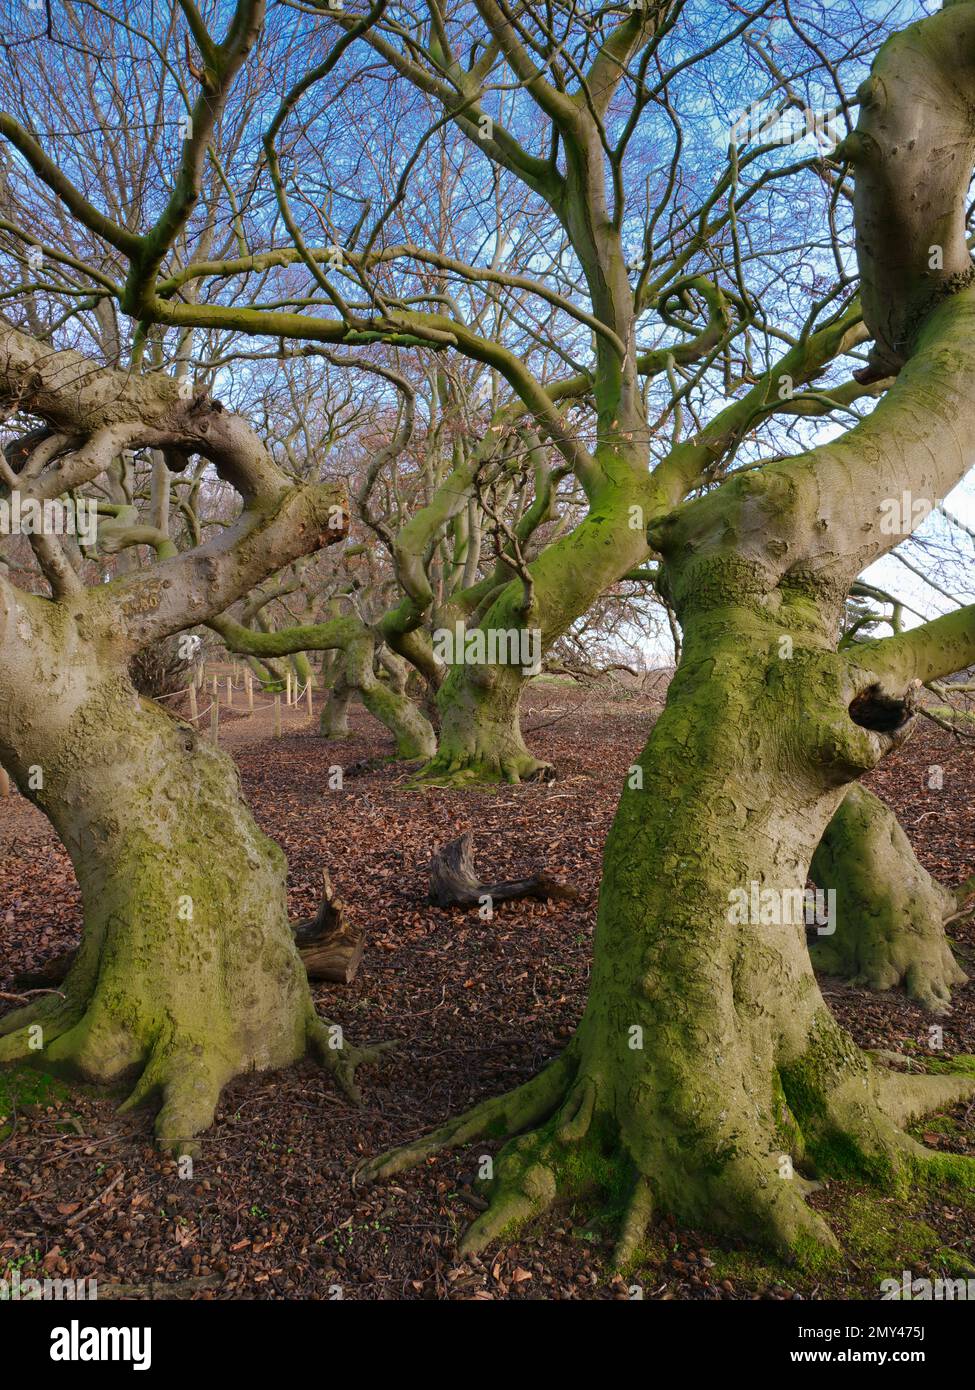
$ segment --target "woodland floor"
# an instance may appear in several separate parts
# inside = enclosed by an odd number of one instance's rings
[[[473,1103],[524,1081],[569,1038],[585,1002],[602,848],[627,767],[641,748],[658,702],[648,697],[609,699],[562,684],[537,684],[529,692],[523,718],[531,746],[559,768],[556,783],[476,792],[412,791],[403,770],[383,761],[389,740],[361,708],[352,710],[353,739],[326,745],[302,712],[286,711],[284,738],[272,740],[270,710],[225,718],[220,739],[238,760],[244,788],[261,824],[288,852],[292,916],[314,911],[322,865],[369,934],[363,966],[351,987],[316,986],[317,1006],[356,1042],[401,1038],[400,1049],[360,1075],[364,1104],[352,1107],[310,1061],[286,1072],[243,1077],[227,1089],[191,1181],[152,1149],[152,1108],[121,1117],[106,1093],[65,1087],[31,1071],[0,1072],[0,1275],[97,1277],[101,1296],[354,1299],[625,1299],[628,1289],[604,1272],[610,1232],[580,1228],[572,1210],[557,1213],[482,1260],[457,1260],[456,1238],[483,1203],[474,1194],[475,1150],[448,1154],[390,1183],[353,1191],[348,1177],[359,1159],[419,1134]],[[848,1250],[841,1267],[826,1279],[800,1274],[708,1233],[655,1225],[648,1259],[632,1278],[650,1299],[875,1298],[884,1277],[975,1273],[975,1212],[946,1195],[894,1201],[848,1183],[831,1183],[814,1198]],[[16,793],[0,804],[0,991],[18,973],[75,944],[80,926],[78,893],[69,861],[42,816]],[[975,750],[927,722],[906,747],[867,780],[895,808],[925,867],[952,884],[975,871]],[[517,877],[544,863],[582,888],[578,903],[501,903],[493,920],[427,906],[425,865],[434,850],[469,827],[483,878]],[[940,1051],[932,1050],[931,1019],[899,994],[876,995],[824,980],[828,1001],[861,1045],[940,1055],[975,1052],[975,983],[957,990]],[[962,1106],[924,1124],[925,1143],[975,1154],[975,1107]],[[963,961],[975,976],[975,931],[967,926],[954,937]],[[343,790],[328,790],[329,767],[345,768]],[[944,767],[943,790],[929,790],[927,769]]]

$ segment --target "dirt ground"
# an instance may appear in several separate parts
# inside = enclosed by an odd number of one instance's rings
[[[224,716],[220,740],[237,760],[245,792],[262,825],[287,851],[292,916],[313,912],[323,865],[369,936],[363,964],[352,986],[315,986],[318,1007],[356,1043],[399,1038],[399,1049],[362,1074],[363,1104],[350,1105],[310,1060],[287,1072],[243,1077],[228,1088],[189,1181],[152,1149],[152,1108],[119,1117],[115,1097],[20,1071],[0,1073],[0,1272],[98,1279],[100,1297],[431,1299],[626,1299],[633,1292],[604,1271],[612,1232],[584,1224],[587,1214],[563,1209],[481,1259],[457,1260],[456,1240],[478,1208],[476,1161],[485,1144],[432,1160],[423,1170],[365,1190],[352,1189],[349,1176],[360,1159],[417,1135],[466,1106],[525,1080],[569,1039],[585,1001],[602,847],[627,768],[641,749],[659,701],[639,695],[611,699],[562,684],[535,684],[524,703],[529,744],[559,769],[555,783],[472,792],[409,789],[407,772],[386,760],[390,741],[362,709],[352,710],[353,738],[325,744],[304,709],[284,711],[284,737],[274,740],[270,707]],[[894,1199],[834,1181],[812,1199],[836,1230],[847,1254],[829,1275],[804,1275],[711,1234],[655,1224],[646,1261],[627,1283],[658,1299],[877,1298],[880,1278],[975,1272],[975,1212],[947,1193]],[[68,859],[42,816],[17,793],[0,802],[0,986],[76,942],[81,924],[77,889]],[[925,867],[951,884],[975,871],[972,746],[926,723],[908,744],[867,781],[894,806]],[[960,988],[939,1039],[929,1017],[899,994],[876,995],[825,979],[826,999],[860,1044],[941,1057],[975,1053],[975,984]],[[471,912],[428,907],[425,865],[435,849],[470,828],[484,878],[515,878],[545,863],[583,891],[578,902],[501,904],[490,922]],[[926,1144],[975,1154],[974,1107],[961,1106],[925,1122]],[[961,958],[975,976],[975,932],[969,925],[954,931]],[[931,766],[943,768],[942,789],[929,787]],[[342,789],[328,786],[334,767],[343,767]]]

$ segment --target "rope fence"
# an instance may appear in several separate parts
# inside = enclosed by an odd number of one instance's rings
[[[212,699],[203,708],[199,708],[197,692],[206,682],[205,673],[195,675],[187,687],[153,698],[158,701],[178,699],[188,695],[189,705],[189,722],[197,728],[210,715],[210,739],[215,744],[219,744],[220,694],[217,675],[212,676]],[[282,710],[282,697],[280,692],[267,692],[272,696],[269,700],[255,699],[253,675],[247,672],[243,681],[235,681],[227,676],[225,684],[226,708],[233,709],[233,691],[243,689],[247,700],[248,719],[261,710],[274,709],[274,738],[281,738],[283,733]],[[307,723],[314,721],[314,694],[312,682],[308,680],[303,687],[289,676],[286,685],[286,705],[300,713],[302,702],[306,703]],[[11,789],[10,777],[0,766],[0,800],[9,798]]]
[[[219,742],[219,721],[221,708],[234,710],[234,691],[243,691],[246,698],[248,719],[262,710],[272,709],[274,713],[274,738],[280,738],[283,732],[282,709],[282,692],[266,692],[271,698],[266,700],[255,697],[254,678],[250,672],[245,672],[243,681],[229,676],[222,679],[212,672],[209,676],[202,670],[185,689],[161,698],[175,698],[184,694],[188,696],[190,720],[196,727],[210,713],[210,735],[214,744]],[[284,694],[284,706],[299,712],[304,703],[308,723],[314,721],[314,688],[310,678],[303,686],[287,672]],[[202,709],[198,708],[197,690],[210,683],[211,701]],[[265,693],[262,687],[257,693],[259,697]]]

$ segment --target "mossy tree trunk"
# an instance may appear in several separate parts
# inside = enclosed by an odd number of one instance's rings
[[[312,1046],[349,1091],[360,1055],[316,1016],[287,920],[284,857],[246,810],[233,762],[158,705],[139,697],[128,674],[136,653],[208,620],[288,564],[343,537],[348,517],[345,491],[331,484],[290,484],[248,425],[200,390],[185,398],[172,378],[101,369],[74,351],[59,351],[7,326],[0,355],[0,393],[57,429],[58,453],[42,453],[29,477],[17,479],[37,501],[86,488],[110,469],[122,448],[173,448],[181,461],[200,454],[240,496],[240,514],[214,539],[87,587],[54,534],[32,536],[34,556],[51,597],[28,593],[0,574],[0,762],[53,824],[72,858],[85,906],[82,943],[61,996],[46,995],[0,1021],[0,1062],[21,1058],[63,1067],[95,1082],[133,1082],[132,1102],[161,1093],[157,1132],[165,1148],[188,1153],[194,1136],[209,1125],[222,1083],[240,1072],[284,1065]]]
[[[519,713],[520,698],[527,679],[520,667],[491,665],[453,665],[436,697],[442,723],[437,754],[422,771],[422,780],[438,784],[506,782],[515,783],[544,775],[547,765],[529,750],[522,735]]]
[[[261,831],[242,799],[233,761],[159,706],[137,695],[126,671],[126,645],[104,620],[97,590],[91,602],[78,597],[71,616],[40,600],[21,600],[14,615],[34,680],[46,691],[43,719],[36,712],[36,699],[7,698],[0,710],[0,751],[23,792],[47,815],[71,857],[83,897],[84,923],[81,946],[61,996],[50,994],[0,1021],[0,1061],[32,1057],[96,1083],[134,1082],[129,1104],[161,1095],[156,1128],[161,1145],[171,1152],[191,1152],[193,1137],[209,1126],[222,1085],[239,1073],[285,1066],[302,1056],[310,1044],[348,1089],[358,1054],[317,1016],[287,917],[285,856]]]
[[[396,757],[406,760],[414,760],[430,757],[436,748],[436,736],[428,720],[412,700],[389,683],[381,681],[375,674],[375,638],[366,630],[362,635],[349,641],[345,648],[345,681],[358,690],[363,703],[370,713],[394,736]]]
[[[833,888],[836,894],[836,916],[833,933],[820,939],[811,950],[815,967],[877,990],[888,990],[902,984],[908,995],[936,1014],[945,1012],[951,1001],[951,988],[964,983],[967,977],[956,961],[945,933],[944,922],[957,908],[956,895],[933,878],[918,861],[910,843],[892,812],[872,793],[860,785],[850,789],[831,820],[813,857],[809,876],[820,886]]]
[[[600,1198],[621,1229],[616,1264],[626,1266],[653,1211],[665,1211],[699,1227],[745,1232],[793,1256],[832,1248],[833,1236],[804,1200],[811,1181],[826,1174],[866,1176],[894,1183],[952,1166],[929,1155],[899,1128],[918,1112],[973,1092],[972,1079],[911,1077],[875,1069],[834,1020],[819,993],[805,944],[802,886],[813,853],[852,777],[874,763],[893,739],[858,727],[847,712],[866,677],[800,630],[790,660],[780,658],[784,613],[772,620],[745,607],[703,614],[685,626],[685,655],[640,763],[642,786],[626,789],[607,843],[589,1004],[575,1037],[562,1055],[519,1091],[483,1105],[419,1142],[365,1166],[370,1178],[398,1172],[447,1145],[513,1136],[496,1163],[491,1205],[465,1237],[464,1250],[474,1251],[557,1200]],[[757,889],[758,920],[748,918]]]
[[[320,715],[319,729],[322,737],[331,740],[342,740],[350,737],[350,729],[348,721],[348,711],[355,691],[346,682],[343,675],[339,673],[333,680]]]

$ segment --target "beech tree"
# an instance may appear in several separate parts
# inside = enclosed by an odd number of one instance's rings
[[[570,473],[585,495],[586,511],[523,566],[513,556],[456,598],[465,626],[491,634],[533,630],[547,652],[608,588],[641,570],[653,553],[653,524],[683,499],[711,491],[736,468],[754,469],[771,437],[762,428],[836,414],[882,393],[889,380],[879,359],[845,381],[835,368],[826,388],[811,385],[868,336],[845,264],[846,236],[836,207],[847,199],[850,161],[830,152],[775,165],[760,135],[713,166],[694,167],[706,195],[684,187],[685,121],[671,88],[685,66],[706,71],[712,55],[758,54],[782,106],[799,105],[796,85],[752,34],[763,10],[683,38],[690,55],[668,67],[667,46],[685,16],[680,5],[559,15],[558,35],[531,6],[514,18],[503,5],[449,10],[425,6],[422,42],[394,14],[332,15],[329,23],[380,56],[397,76],[444,112],[429,131],[451,121],[497,173],[532,196],[528,206],[557,246],[549,278],[513,270],[495,255],[487,270],[461,260],[454,248],[405,240],[379,246],[375,229],[356,243],[361,217],[342,246],[346,279],[365,288],[382,310],[361,317],[344,301],[334,316],[294,315],[286,327],[298,337],[349,343],[376,336],[393,343],[405,335],[423,350],[460,353],[506,380],[512,395],[492,409],[480,446],[466,451],[429,504],[398,531],[391,546],[404,599],[383,618],[383,632],[405,658],[415,660],[438,694],[439,732],[408,701],[376,684],[372,707],[390,723],[404,756],[434,755],[420,778],[439,783],[531,777],[545,770],[522,740],[517,710],[528,672],[520,662],[460,661],[440,671],[418,635],[435,610],[434,590],[422,561],[445,526],[466,510],[476,473],[523,417],[563,457],[559,470],[547,469],[527,517],[547,515],[553,478]],[[933,1012],[948,1007],[951,987],[963,979],[943,932],[945,892],[918,868],[923,899],[842,912],[836,940],[818,947],[822,962],[882,989],[899,983]],[[774,286],[750,284],[755,265],[786,273],[779,237],[761,232],[780,181],[795,201],[803,174],[826,186],[828,233],[821,250],[836,260],[837,274],[794,332]],[[485,279],[560,314],[520,341],[485,333],[483,312],[467,313],[451,299],[443,315],[414,307],[422,289],[477,285]],[[849,874],[883,840],[902,845],[893,817],[877,802],[869,835],[862,815],[841,817],[829,832],[847,851],[817,860],[831,865],[839,898],[866,908],[867,898]],[[829,81],[856,57],[868,35],[851,23],[830,60],[824,60],[814,19],[808,32],[792,17],[797,64],[811,53]],[[348,640],[361,629],[347,622],[276,634],[272,642],[233,633],[254,655]],[[633,183],[640,155],[662,162],[663,150],[652,118],[659,106],[676,133],[657,199]],[[567,376],[539,353],[559,329],[573,341],[584,327],[592,338],[586,369]],[[239,311],[219,303],[196,317],[212,327],[257,332],[271,315],[258,304]],[[324,290],[329,251],[307,243],[292,212],[288,224],[294,245],[277,253],[287,262],[302,260]],[[272,131],[279,139],[309,91],[334,70],[332,56],[288,93]],[[390,186],[379,228],[404,199],[417,160],[412,156]],[[494,85],[513,92],[509,113],[495,105]],[[246,258],[221,265],[227,275],[249,276]],[[710,416],[704,423],[694,407],[693,388],[701,388]],[[180,272],[180,285],[216,268],[207,263]],[[640,339],[655,329],[663,344],[643,350]],[[478,36],[464,66],[458,56],[471,34]],[[179,308],[162,305],[159,313],[183,322]],[[849,112],[852,102],[838,85],[835,99]],[[815,219],[803,201],[802,235]],[[279,178],[276,186],[282,209],[290,207]],[[720,384],[738,388],[721,402]],[[762,339],[764,364],[752,344]],[[320,129],[308,118],[302,134]]]
[[[652,1211],[762,1239],[792,1257],[821,1258],[836,1240],[804,1198],[820,1175],[853,1176],[893,1189],[909,1184],[972,1184],[970,1159],[931,1152],[904,1131],[913,1118],[975,1092],[971,1075],[905,1074],[862,1052],[832,1017],[819,991],[800,930],[773,915],[741,927],[729,924],[728,895],[756,884],[778,896],[801,889],[814,851],[853,783],[909,735],[916,713],[916,683],[963,669],[975,658],[975,610],[969,607],[897,635],[836,650],[841,608],[859,572],[895,542],[878,524],[889,498],[944,496],[972,466],[975,436],[970,394],[975,293],[965,218],[975,147],[970,118],[975,4],[962,0],[888,38],[859,92],[857,128],[836,152],[852,172],[863,316],[873,344],[866,374],[897,377],[874,411],[848,433],[811,451],[740,473],[651,523],[649,535],[685,637],[681,664],[641,760],[642,785],[626,788],[607,843],[589,1005],[572,1043],[533,1080],[364,1168],[371,1179],[401,1171],[442,1149],[478,1138],[504,1139],[489,1207],[469,1229],[462,1248],[472,1251],[562,1197],[608,1201],[621,1216],[616,1265],[632,1259]]]
[[[647,562],[682,631],[681,661],[664,712],[629,779],[607,847],[590,1003],[575,1039],[536,1079],[364,1170],[376,1178],[475,1137],[507,1138],[490,1207],[468,1234],[469,1249],[562,1197],[608,1193],[623,1213],[618,1262],[631,1257],[654,1207],[810,1254],[831,1240],[803,1199],[817,1173],[968,1180],[965,1161],[926,1153],[901,1128],[918,1113],[970,1093],[968,1078],[902,1075],[861,1054],[823,1004],[800,925],[784,916],[827,832],[836,842],[825,872],[841,889],[883,810],[837,820],[851,786],[911,732],[917,683],[971,663],[971,609],[892,636],[839,646],[847,600],[864,568],[898,541],[878,520],[895,497],[942,497],[973,461],[967,387],[973,307],[965,202],[975,154],[968,116],[975,5],[964,0],[888,39],[856,100],[835,94],[859,125],[838,148],[770,167],[762,139],[708,161],[690,151],[672,88],[685,71],[730,77],[732,56],[765,72],[782,107],[804,106],[794,79],[751,31],[770,6],[696,16],[682,3],[551,9],[496,1],[345,10],[239,1],[230,19],[181,0],[165,20],[189,45],[181,138],[137,198],[107,208],[70,139],[55,157],[19,113],[0,114],[0,132],[15,153],[16,184],[44,190],[84,232],[85,257],[49,247],[53,260],[133,326],[130,370],[118,373],[48,343],[62,326],[30,323],[37,287],[14,287],[23,322],[4,330],[6,400],[46,431],[6,462],[3,483],[53,501],[111,470],[121,448],[158,449],[172,474],[199,455],[242,497],[241,514],[216,537],[94,586],[47,536],[31,538],[50,598],[4,586],[0,757],[49,815],[73,853],[86,901],[86,937],[66,995],[4,1020],[0,1059],[25,1052],[40,1021],[47,1055],[104,1080],[144,1065],[135,1099],[162,1087],[161,1140],[174,1147],[207,1123],[222,1081],[243,1067],[288,1062],[313,1038],[345,1084],[358,1057],[314,1018],[283,914],[283,863],[242,810],[230,765],[154,708],[137,707],[125,664],[140,645],[205,622],[260,658],[328,645],[308,633],[256,634],[227,610],[334,536],[335,490],[284,476],[252,431],[181,377],[144,372],[151,346],[185,364],[246,338],[381,356],[381,349],[463,357],[506,386],[489,401],[478,440],[391,540],[401,603],[348,631],[361,689],[369,688],[378,637],[422,671],[433,595],[425,555],[470,504],[478,472],[514,434],[559,456],[541,463],[532,504],[545,502],[553,471],[576,479],[586,515],[525,564],[512,547],[466,616],[483,632],[537,629],[548,650],[603,593]],[[487,267],[436,238],[392,240],[386,226],[405,203],[417,156],[447,124],[460,133],[541,229],[519,264],[498,261],[495,221]],[[540,771],[518,728],[519,666],[460,663],[439,681],[440,738],[428,779],[519,778]],[[939,895],[931,890],[921,957],[904,935],[878,973],[942,1004],[952,981]],[[790,43],[832,81],[875,43],[875,25],[844,9],[839,37],[789,21]],[[229,171],[219,162],[220,132],[248,72],[278,70],[285,85],[259,135],[245,119]],[[790,448],[789,426],[881,400],[848,434],[812,450]],[[374,146],[308,175],[305,158],[348,124],[352,92]],[[510,309],[499,337],[476,295],[487,284]],[[728,902],[758,890],[760,921],[733,922]],[[788,273],[788,249],[811,246],[811,283]],[[851,178],[860,296],[846,253]],[[392,100],[380,113],[370,102],[377,62]],[[57,694],[43,721],[33,711],[38,678]],[[889,900],[894,936],[921,910]],[[127,27],[146,56],[158,52],[157,36]],[[31,245],[32,230],[8,218],[11,244]],[[767,215],[780,185],[793,220]],[[755,440],[760,425],[776,432],[772,458]],[[416,144],[401,164],[400,130]]]
[[[818,153],[770,166],[762,139],[720,161],[672,97],[682,73],[700,70],[713,82],[741,61],[768,79],[781,108],[801,104],[798,89],[750,31],[769,6],[694,23],[682,4],[558,12],[559,38],[529,6],[514,25],[503,8],[419,6],[415,14],[377,4],[354,14],[323,3],[317,14],[282,7],[258,50],[257,71],[280,68],[284,92],[274,114],[259,131],[242,113],[233,86],[211,80],[213,38],[201,13],[183,4],[203,108],[237,131],[232,164],[213,175],[198,132],[186,140],[173,179],[196,208],[165,261],[147,251],[114,290],[124,311],[162,335],[260,338],[368,353],[377,345],[466,358],[492,376],[492,389],[476,428],[484,442],[527,424],[560,458],[587,502],[580,521],[530,562],[530,584],[511,568],[465,595],[463,621],[488,635],[530,629],[548,651],[603,592],[644,564],[649,521],[732,467],[743,440],[770,417],[826,414],[877,393],[876,384],[837,381],[827,396],[802,389],[863,334],[843,276],[815,297],[800,327],[779,312],[802,281],[784,254],[838,187],[835,169]],[[525,745],[518,724],[522,664],[458,662],[439,681],[440,743],[424,778],[431,781],[517,780],[546,770]],[[469,449],[427,510],[396,536],[405,601],[383,626],[399,654],[432,668],[413,636],[428,618],[435,598],[419,560],[430,538],[465,512],[480,450]],[[102,243],[104,231],[80,204],[64,166],[57,169],[14,117],[3,129],[37,176]],[[810,60],[829,84],[836,65],[856,57],[873,32],[850,11],[829,59],[799,28],[789,59],[800,74]],[[390,111],[375,106],[376,58],[389,70]],[[781,180],[790,187],[790,218],[776,227],[773,191]],[[474,165],[487,172],[486,216],[471,193]],[[240,5],[235,23],[260,29],[264,6]],[[739,397],[705,424],[721,382]],[[251,211],[259,197],[275,201],[270,220]],[[552,68],[551,81],[535,74],[533,52]],[[812,195],[793,176],[815,168]],[[404,746],[431,748],[427,733]]]
[[[211,624],[233,651],[263,660],[315,649],[342,655],[330,670],[337,687],[335,704],[326,707],[322,732],[330,732],[340,706],[354,693],[394,736],[397,757],[426,761],[437,753],[437,732],[418,701],[405,693],[406,662],[425,687],[428,707],[451,668],[469,664],[468,647],[484,635],[476,617],[517,574],[523,586],[531,586],[530,561],[570,519],[573,499],[558,496],[566,471],[528,426],[478,442],[466,404],[465,384],[436,364],[425,387],[425,429],[414,428],[420,392],[399,372],[375,363],[347,364],[394,383],[402,404],[388,438],[378,446],[371,427],[360,442],[370,465],[351,486],[353,514],[369,541],[347,549],[349,575],[341,593],[331,588],[308,603],[319,608],[323,597],[330,611],[324,622],[289,622],[261,632],[227,614]],[[541,667],[541,643],[522,641],[524,628],[510,633],[522,668]],[[389,684],[373,674],[377,661],[392,662],[397,679]]]

